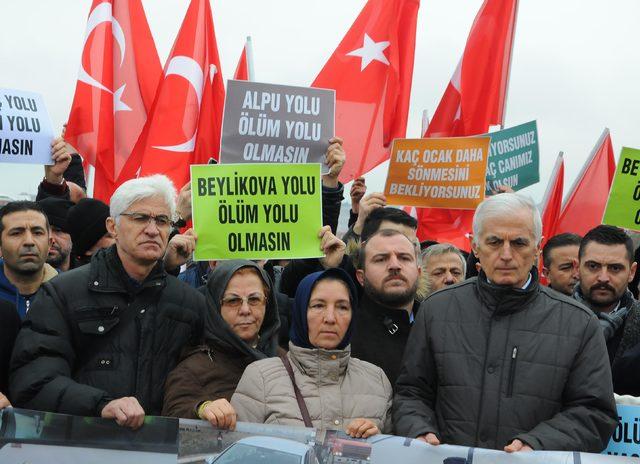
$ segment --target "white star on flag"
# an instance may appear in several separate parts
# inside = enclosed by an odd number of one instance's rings
[[[389,65],[389,62],[383,52],[390,44],[390,41],[374,42],[365,32],[364,37],[363,46],[346,54],[349,56],[357,56],[361,57],[361,72],[374,60],[380,61],[384,64]]]

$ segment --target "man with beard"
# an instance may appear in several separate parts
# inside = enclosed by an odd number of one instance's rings
[[[7,204],[0,209],[0,249],[3,258],[0,262],[0,298],[15,304],[18,313],[23,320],[30,307],[32,299],[42,284],[56,276],[58,272],[46,262],[50,245],[50,228],[46,215],[41,206],[34,202],[28,201],[15,201]]]
[[[380,229],[361,243],[358,253],[356,277],[363,289],[363,296],[354,317],[355,323],[351,346],[353,356],[372,363],[382,368],[393,386],[400,371],[402,356],[418,306],[415,300],[421,271],[420,260],[420,248],[417,240],[409,238],[400,231],[391,229]]]
[[[70,256],[72,245],[71,238],[67,224],[67,217],[69,209],[74,206],[74,202],[55,197],[49,197],[39,201],[38,202],[47,216],[50,226],[51,243],[48,253],[47,263],[60,271],[67,271],[70,267]]]
[[[636,273],[637,263],[633,261],[633,246],[631,238],[620,228],[607,225],[600,225],[588,232],[583,238],[579,252],[580,285],[576,287],[574,298],[588,306],[598,317],[606,341],[611,366],[615,393],[640,396],[640,304],[626,287]]]

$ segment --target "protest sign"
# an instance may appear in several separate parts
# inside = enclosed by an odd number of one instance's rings
[[[640,408],[636,406],[624,405],[617,404],[618,420],[618,424],[608,445],[603,454],[618,456],[625,456],[640,457]]]
[[[229,80],[224,109],[221,146],[221,163],[321,163],[323,175],[330,170],[324,162],[330,138],[334,136],[335,90],[321,89]]]
[[[5,162],[25,164],[53,164],[51,157],[51,143],[54,137],[52,125],[41,95],[29,92],[7,89],[0,89],[0,162]]]
[[[195,260],[242,259],[285,259],[321,257],[319,233],[322,223],[320,164],[222,164],[218,165],[191,165],[193,220],[198,239],[195,254]]]
[[[485,135],[491,137],[489,157],[487,170],[486,195],[494,193],[498,185],[507,185],[516,191],[539,182],[539,150],[537,125],[535,120],[527,123]]]
[[[393,142],[385,191],[388,204],[410,206],[461,209],[474,209],[484,199],[485,189],[485,180],[490,140],[489,136],[479,137],[412,139],[397,139]]]
[[[623,147],[620,156],[616,171],[612,184],[602,223],[633,230],[640,230],[640,150]]]

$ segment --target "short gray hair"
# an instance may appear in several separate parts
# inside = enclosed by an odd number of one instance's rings
[[[119,216],[129,208],[134,203],[140,200],[157,196],[162,197],[166,204],[170,210],[170,214],[172,221],[175,217],[176,211],[175,199],[176,201],[176,190],[171,180],[165,175],[158,174],[126,181],[115,191],[110,200],[110,216],[119,222]]]
[[[463,275],[466,275],[466,268],[467,266],[465,258],[458,248],[453,245],[446,243],[433,244],[435,245],[430,246],[422,252],[422,261],[424,262],[432,257],[451,253],[458,256],[462,264]]]
[[[495,217],[499,216],[506,217],[524,209],[531,211],[533,228],[533,233],[536,244],[540,243],[542,236],[542,220],[538,208],[530,197],[515,193],[501,193],[486,198],[476,209],[473,219],[473,243],[477,246],[479,237],[481,233],[484,222],[488,217]]]

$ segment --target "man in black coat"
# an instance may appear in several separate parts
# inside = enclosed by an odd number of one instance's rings
[[[168,243],[172,217],[175,212],[175,188],[165,176],[157,175],[129,181],[120,186],[111,199],[111,215],[107,220],[107,230],[115,239],[115,245],[97,252],[89,264],[60,275],[41,289],[17,338],[11,361],[10,398],[15,406],[77,415],[115,418],[118,424],[136,428],[142,425],[145,414],[158,415],[162,410],[163,386],[169,372],[174,368],[185,345],[197,343],[202,333],[204,299],[198,292],[165,272],[162,261]],[[193,250],[194,241],[183,241],[180,253],[187,257]]]
[[[11,405],[7,397],[6,398],[8,384],[9,372],[9,363],[13,347],[20,325],[20,318],[17,312],[14,304],[8,301],[0,299],[0,410]]]
[[[431,294],[422,304],[407,344],[402,369],[397,381],[393,406],[393,419],[396,433],[425,441],[433,445],[441,443],[497,449],[513,452],[532,450],[553,450],[599,452],[605,448],[617,424],[617,418],[606,346],[596,318],[587,308],[568,297],[540,285],[535,264],[539,255],[542,227],[540,215],[533,201],[518,194],[504,193],[486,199],[476,210],[473,222],[473,252],[479,259],[481,270],[478,276]]]
[[[416,297],[421,272],[420,249],[419,242],[394,229],[380,229],[361,243],[356,258],[356,277],[363,289],[363,294],[357,311],[354,316],[355,320],[351,346],[353,356],[372,363],[382,368],[393,386],[400,371],[402,358],[412,325],[419,307]]]
[[[637,264],[634,260],[632,239],[620,228],[607,225],[600,225],[588,232],[583,239],[578,253],[579,263],[580,283],[575,287],[574,298],[589,307],[598,317],[607,345],[612,372],[614,393],[625,395],[640,396],[640,302],[635,299],[627,286],[633,279],[637,269]]]

